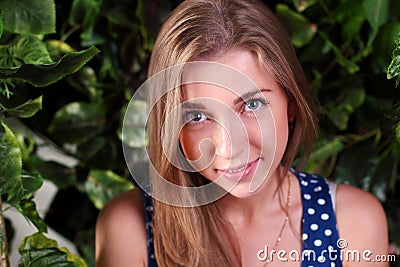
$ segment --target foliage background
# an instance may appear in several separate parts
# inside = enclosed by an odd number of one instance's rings
[[[81,255],[89,266],[94,266],[94,228],[97,214],[107,200],[132,186],[131,179],[124,160],[120,136],[123,111],[135,91],[145,79],[149,57],[159,27],[173,8],[179,4],[180,0],[85,0],[59,1],[55,2],[55,31],[40,37],[53,58],[59,58],[67,52],[84,50],[94,45],[102,51],[77,72],[45,87],[35,87],[28,83],[14,82],[6,91],[3,83],[0,103],[6,107],[15,107],[31,99],[41,98],[43,108],[32,117],[17,119],[46,141],[38,145],[30,135],[23,136],[15,130],[21,150],[24,171],[37,174],[55,183],[60,189],[43,221],[76,244]],[[387,69],[396,46],[395,39],[400,30],[400,2],[395,0],[264,0],[287,25],[298,54],[320,106],[320,133],[306,170],[319,173],[334,180],[352,184],[374,194],[382,203],[387,213],[391,243],[400,245],[400,200],[397,195],[400,188],[399,164],[400,150],[400,92],[395,79],[387,80]],[[45,160],[36,153],[42,145],[50,146],[75,159],[77,163],[72,166],[53,160]],[[8,43],[14,34],[5,32],[0,40],[0,46]],[[390,74],[395,77],[400,69],[394,69]],[[12,227],[8,227],[8,236],[11,236]],[[131,140],[138,138],[133,131]],[[3,1],[7,2],[20,3],[25,1]],[[7,90],[13,94],[8,98]]]

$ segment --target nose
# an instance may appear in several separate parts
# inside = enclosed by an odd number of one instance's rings
[[[215,127],[213,130],[213,139],[215,146],[215,156],[227,159],[232,159],[234,158],[246,150],[245,148],[246,146],[247,135],[245,130],[238,120],[226,120],[221,123],[215,123]]]
[[[218,123],[215,123],[215,128],[213,132],[213,139],[215,146],[215,155],[224,158],[229,159],[231,158],[232,146],[231,137],[229,129]]]

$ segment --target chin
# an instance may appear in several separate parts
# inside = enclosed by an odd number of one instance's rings
[[[244,183],[235,185],[233,188],[228,191],[228,195],[229,195],[236,198],[243,199],[249,198],[259,193],[265,185],[265,180],[264,183],[259,186],[256,190],[252,191],[250,191],[250,183]]]

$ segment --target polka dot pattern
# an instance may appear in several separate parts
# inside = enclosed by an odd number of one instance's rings
[[[300,183],[303,208],[303,234],[302,232],[303,242],[302,247],[303,251],[311,251],[310,256],[303,259],[301,266],[306,267],[316,266],[323,267],[330,267],[334,266],[341,267],[342,263],[340,260],[340,251],[336,243],[339,237],[336,224],[336,220],[333,207],[329,189],[327,182],[323,177],[317,175],[301,172],[296,173]],[[329,253],[326,251],[332,251]]]
[[[153,224],[152,220],[154,211],[154,208],[152,204],[152,198],[146,193],[142,191],[142,199],[144,206],[145,222],[146,234],[147,238],[148,256],[148,267],[157,267],[157,265],[155,257],[153,239]]]

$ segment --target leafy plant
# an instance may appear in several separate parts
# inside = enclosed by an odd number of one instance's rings
[[[2,117],[0,157],[5,164],[0,167],[1,194],[6,201],[19,209],[42,231],[48,225],[74,242],[88,266],[94,266],[94,226],[98,212],[109,199],[133,186],[123,157],[121,134],[121,118],[132,95],[146,78],[149,57],[160,25],[180,0],[129,0],[123,1],[95,0],[52,1],[48,0],[1,0],[0,33],[0,113]],[[399,74],[400,2],[395,0],[276,0],[266,2],[286,23],[299,57],[309,79],[313,93],[320,105],[320,133],[306,170],[319,173],[337,181],[349,183],[371,192],[382,202],[388,217],[391,243],[400,245],[400,204],[396,195],[399,189],[400,127]],[[59,190],[43,223],[35,211],[31,198],[44,179],[57,184]],[[145,144],[142,134],[131,127],[127,143],[139,157]],[[22,134],[8,126],[8,117],[15,117],[43,140],[40,144],[30,136]],[[40,152],[44,146],[54,148],[62,155],[61,159],[44,157]],[[139,104],[137,113],[131,125],[144,120]],[[30,7],[29,12],[21,11],[22,3]],[[32,241],[26,240],[19,251]],[[24,22],[16,23],[17,14]],[[33,239],[42,240],[42,235],[38,234]],[[93,44],[102,51],[99,55]],[[0,239],[5,240],[3,229]]]
[[[313,92],[320,105],[320,131],[318,139],[306,169],[311,172],[317,172],[338,181],[352,184],[374,194],[385,207],[388,217],[391,243],[400,244],[399,228],[397,223],[400,212],[398,199],[395,195],[399,189],[399,135],[400,109],[399,91],[395,88],[399,81],[399,43],[400,29],[399,14],[400,6],[398,1],[384,0],[320,1],[308,0],[294,1],[278,1],[276,11],[288,25],[297,52],[310,80]],[[395,85],[388,80],[397,77]]]
[[[25,100],[22,104],[14,105],[10,103],[6,105],[4,99],[8,100],[27,83],[36,86],[44,87],[54,83],[66,76],[77,71],[99,51],[94,46],[82,51],[65,53],[60,59],[53,59],[43,40],[43,35],[55,33],[55,15],[54,2],[49,0],[19,1],[4,0],[0,4],[0,92],[3,96],[0,105],[0,156],[2,164],[0,166],[0,221],[1,225],[0,236],[1,266],[9,266],[8,257],[8,245],[2,207],[3,200],[16,209],[28,220],[36,226],[38,233],[25,238],[19,250],[22,257],[22,266],[46,266],[62,264],[68,266],[86,266],[85,262],[65,249],[59,248],[57,244],[43,235],[47,230],[47,226],[38,213],[35,204],[32,199],[35,192],[42,186],[43,179],[39,173],[27,171],[24,167],[24,163],[31,155],[33,143],[30,138],[30,146],[26,147],[23,137],[21,141],[17,134],[12,131],[7,124],[10,117],[27,118],[34,116],[42,107],[42,96]]]

